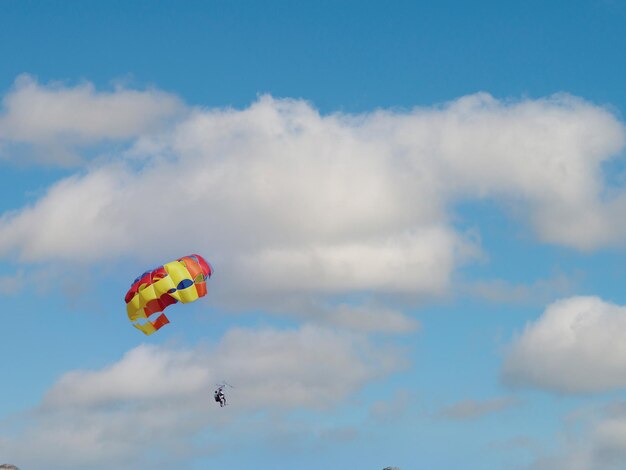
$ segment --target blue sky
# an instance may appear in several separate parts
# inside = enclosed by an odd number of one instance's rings
[[[313,2],[4,1],[0,1],[0,289],[3,340],[0,460],[27,469],[144,469],[174,465],[179,469],[232,468],[338,468],[591,469],[616,468],[626,457],[626,364],[625,225],[626,71],[623,64],[625,5],[620,1],[438,2],[317,1]],[[130,284],[142,271],[197,251],[216,268],[205,299],[169,308],[170,324],[148,338],[131,327],[122,301]],[[225,410],[212,403],[212,387],[223,379],[233,384]]]

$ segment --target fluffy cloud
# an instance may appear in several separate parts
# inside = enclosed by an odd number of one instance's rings
[[[0,144],[26,144],[36,147],[39,160],[51,164],[63,164],[72,163],[79,157],[71,150],[76,146],[83,146],[109,140],[126,140],[136,137],[145,132],[163,129],[163,125],[175,117],[184,113],[184,106],[177,97],[157,90],[138,91],[118,87],[112,92],[97,92],[92,84],[84,83],[75,87],[69,87],[62,84],[41,85],[31,76],[23,75],[16,80],[14,88],[3,98],[0,116]],[[4,157],[11,159],[11,153],[5,150]]]
[[[536,387],[563,393],[580,393],[599,392],[626,387],[626,346],[623,340],[623,332],[626,327],[626,307],[620,306],[606,302],[596,297],[573,297],[556,302],[550,305],[539,319],[527,325],[524,331],[512,344],[505,359],[502,372],[505,381],[512,385]]]
[[[426,179],[435,179],[438,190],[454,198],[493,198],[512,201],[521,213],[525,211],[542,240],[586,249],[611,240],[613,227],[599,198],[603,185],[600,163],[614,155],[624,146],[624,126],[606,111],[570,96],[562,95],[543,100],[532,100],[509,103],[496,100],[485,94],[478,94],[457,100],[441,110],[418,110],[405,116],[388,114],[382,119],[398,152],[400,148]],[[580,224],[580,216],[586,214],[585,224]],[[377,121],[376,130],[382,128]]]
[[[475,253],[467,236],[452,229],[448,207],[456,201],[469,198],[498,197],[518,202],[544,240],[585,248],[612,241],[619,233],[609,216],[612,209],[599,199],[604,188],[599,165],[624,147],[624,127],[607,111],[569,96],[515,103],[500,102],[484,94],[466,97],[440,108],[414,110],[406,113],[382,112],[353,116],[340,114],[322,116],[306,102],[265,97],[245,110],[194,110],[186,119],[158,134],[149,133],[151,123],[138,118],[118,128],[120,116],[154,116],[157,121],[178,108],[173,97],[121,90],[108,94],[96,94],[91,86],[49,91],[29,81],[7,98],[9,111],[0,125],[5,135],[45,141],[67,134],[69,127],[88,140],[137,136],[133,147],[119,158],[57,183],[34,205],[0,219],[0,252],[19,252],[25,260],[106,258],[131,252],[151,255],[168,238],[172,253],[194,246],[210,254],[214,249],[236,277],[271,289],[283,285],[290,289],[369,290],[440,293],[445,290],[456,265]],[[13,101],[26,92],[51,97],[75,123],[32,126],[18,133]],[[94,111],[101,118],[94,124],[82,114]],[[586,214],[586,224],[579,224],[581,213]],[[150,109],[164,105],[161,113]]]
[[[203,448],[218,450],[223,443],[212,438],[211,430],[219,426],[226,435],[230,424],[245,429],[248,416],[258,420],[259,412],[285,413],[295,409],[330,410],[369,382],[397,370],[405,362],[397,351],[373,345],[365,337],[309,326],[296,330],[231,330],[215,347],[184,350],[144,345],[131,350],[118,362],[100,370],[70,372],[61,377],[45,396],[40,406],[13,429],[5,422],[0,433],[0,453],[33,469],[73,468],[94,469],[116,464],[122,468],[153,468],[175,457],[180,466]],[[221,409],[213,403],[212,390],[216,382],[226,379],[236,387],[228,390],[229,407]]]
[[[322,118],[305,103],[265,99],[245,111],[199,112],[178,127],[171,137],[144,138],[126,155],[133,163],[119,162],[95,168],[84,175],[66,179],[53,186],[45,197],[32,206],[0,218],[0,252],[21,253],[24,260],[69,259],[89,261],[131,254],[153,259],[165,256],[176,256],[192,247],[208,256],[218,269],[227,291],[283,294],[287,292],[339,294],[356,291],[372,291],[438,294],[446,290],[454,267],[474,253],[473,243],[449,227],[428,184],[416,186],[394,159],[353,135],[356,131],[336,117]]]
[[[624,126],[607,110],[566,95],[515,102],[499,101],[486,94],[471,95],[438,107],[414,109],[406,112],[378,111],[359,115],[321,114],[305,101],[263,97],[246,109],[187,109],[161,133],[152,131],[181,109],[177,99],[159,92],[134,92],[122,89],[107,94],[97,93],[90,84],[72,88],[42,87],[28,79],[5,98],[6,111],[0,129],[5,138],[46,142],[74,135],[77,141],[96,142],[100,139],[131,139],[131,144],[119,153],[53,185],[37,203],[0,216],[0,256],[17,255],[24,261],[77,260],[86,263],[123,257],[154,263],[196,250],[209,258],[218,270],[220,303],[231,306],[261,299],[299,297],[301,305],[315,298],[328,304],[343,296],[362,293],[420,298],[447,293],[456,268],[481,254],[476,238],[455,228],[451,211],[457,201],[490,198],[514,204],[516,214],[528,219],[542,240],[587,249],[617,241],[626,230],[616,215],[626,204],[620,191],[608,199],[600,166],[624,147]],[[18,99],[23,94],[53,100],[68,118],[47,126],[15,117],[36,109],[38,100]],[[404,318],[387,313],[397,331],[413,328]],[[372,321],[372,315],[362,314],[363,330],[390,323]],[[130,124],[118,127],[118,113],[135,117]],[[355,315],[343,309],[343,323],[354,324]],[[95,121],[87,115],[94,110],[102,117]],[[362,313],[368,305],[357,305]]]

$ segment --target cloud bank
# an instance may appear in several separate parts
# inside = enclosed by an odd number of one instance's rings
[[[371,343],[366,337],[312,326],[304,326],[296,330],[263,329],[259,330],[233,329],[213,347],[198,347],[191,349],[176,349],[160,346],[141,345],[125,354],[119,361],[100,370],[71,371],[63,375],[46,394],[40,405],[27,416],[14,417],[15,426],[3,425],[0,434],[0,454],[29,468],[46,470],[72,468],[90,469],[121,468],[152,468],[172,460],[181,466],[204,448],[217,452],[225,444],[211,431],[220,428],[220,435],[228,435],[230,426],[236,426],[240,435],[247,426],[264,424],[267,432],[283,413],[293,410],[315,410],[318,414],[331,410],[368,383],[401,369],[407,364],[399,351]],[[224,379],[236,387],[227,391],[230,405],[223,410],[213,402],[212,389]]]
[[[357,293],[388,294],[420,298],[447,293],[456,268],[480,255],[478,239],[454,226],[454,205],[462,201],[492,198],[515,208],[514,215],[528,222],[540,240],[586,250],[617,242],[626,230],[619,221],[625,198],[620,191],[608,196],[601,166],[624,148],[624,126],[610,111],[565,94],[539,100],[501,101],[481,92],[440,106],[401,111],[322,115],[306,101],[263,97],[244,110],[187,108],[174,97],[159,91],[138,92],[122,88],[102,94],[88,84],[75,87],[43,86],[23,77],[5,98],[0,134],[4,140],[36,144],[66,139],[94,144],[103,139],[125,141],[125,146],[112,157],[97,159],[79,172],[54,184],[36,203],[0,216],[0,256],[17,255],[24,262],[67,261],[94,262],[124,258],[158,262],[192,251],[204,253],[218,269],[223,304],[246,304],[246,298],[286,299],[325,298]],[[413,328],[393,314],[388,318],[405,331]],[[38,109],[54,110],[55,119],[50,119]],[[19,116],[37,114],[32,122]]]

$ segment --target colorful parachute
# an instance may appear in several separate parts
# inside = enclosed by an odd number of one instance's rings
[[[183,303],[192,302],[207,294],[206,280],[212,275],[212,268],[201,255],[193,254],[168,263],[153,270],[145,272],[135,280],[125,297],[128,317],[132,321],[134,326],[148,335],[153,333],[169,322],[168,318],[162,312],[155,320],[149,320],[152,315],[161,312],[167,307],[179,301]]]

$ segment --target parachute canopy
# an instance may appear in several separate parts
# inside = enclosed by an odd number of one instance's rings
[[[165,264],[143,274],[136,278],[125,297],[128,316],[134,326],[148,335],[153,333],[170,322],[163,312],[168,306],[178,302],[187,303],[193,302],[207,293],[206,281],[212,274],[212,268],[208,262],[199,255],[193,254]],[[155,319],[152,315],[160,313]]]

